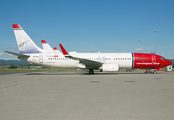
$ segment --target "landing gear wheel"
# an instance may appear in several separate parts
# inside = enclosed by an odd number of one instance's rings
[[[154,68],[153,74],[157,74],[157,72]]]
[[[93,69],[90,69],[89,72],[89,74],[94,74],[94,73]]]

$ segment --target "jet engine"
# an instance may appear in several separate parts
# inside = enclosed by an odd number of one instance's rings
[[[102,66],[102,70],[105,71],[119,71],[119,65],[117,64],[103,64]]]

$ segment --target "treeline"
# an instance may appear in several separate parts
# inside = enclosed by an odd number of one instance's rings
[[[9,68],[10,69],[23,68],[29,68],[33,66],[34,67],[35,66],[39,66],[41,65],[34,64],[22,65],[15,65],[11,64]],[[47,68],[43,66],[42,68]]]

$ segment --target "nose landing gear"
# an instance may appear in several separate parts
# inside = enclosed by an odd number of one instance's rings
[[[157,71],[154,69],[146,69],[145,73],[150,73],[157,74]]]

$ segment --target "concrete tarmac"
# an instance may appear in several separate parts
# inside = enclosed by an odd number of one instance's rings
[[[144,71],[134,72],[127,72],[105,73],[95,72],[95,75],[88,75],[88,72],[84,71],[62,72],[58,71],[54,72],[46,72],[34,72],[6,74],[0,74],[0,120],[69,120],[170,120],[174,119],[174,72],[158,72],[158,74],[144,74]]]

